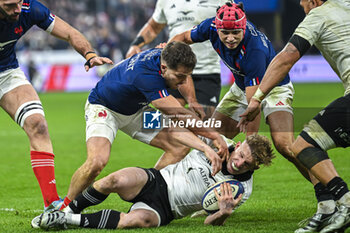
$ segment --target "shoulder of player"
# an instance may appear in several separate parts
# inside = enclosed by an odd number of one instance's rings
[[[143,87],[147,86],[148,87],[159,88],[163,88],[165,85],[165,81],[161,75],[159,70],[155,67],[153,66],[149,66],[145,64],[139,64],[141,65],[136,65],[135,68],[137,70],[136,74],[133,75],[133,84],[139,87]]]
[[[331,7],[327,7],[326,4],[328,1],[321,6],[315,8],[310,11],[305,17],[303,21],[309,21],[313,23],[319,23],[322,21],[319,19],[326,19],[329,13],[330,14],[334,14],[334,12],[333,11],[337,8]],[[329,2],[331,2],[330,0]]]
[[[27,14],[33,17],[36,15],[41,14],[39,13],[43,11],[43,9],[47,8],[46,6],[36,0],[24,0],[22,6],[22,10],[21,14]]]
[[[34,8],[35,6],[35,2],[37,1],[33,0],[24,0],[22,6],[21,16],[23,14],[28,14],[33,6]]]
[[[206,19],[202,22],[206,22],[205,21],[211,24],[210,25],[210,26],[216,28],[215,23],[215,17],[211,17]]]
[[[200,23],[202,28],[202,30],[209,30],[209,32],[215,35],[217,35],[217,31],[215,23],[215,17],[210,17],[212,18],[208,18],[204,20]]]
[[[185,0],[157,0],[156,7],[162,9],[163,11],[166,10],[172,10],[178,8],[178,7],[183,5],[183,2],[185,2]]]
[[[271,45],[272,46],[270,42],[267,40],[261,41],[264,39],[260,37],[262,36],[257,35],[253,35],[249,32],[246,31],[246,34],[243,40],[243,45],[241,49],[243,50],[243,52],[249,56],[249,54],[262,53],[266,54],[267,50],[268,52]]]
[[[36,0],[23,0],[22,9],[23,10],[28,10],[32,8],[37,7],[40,3]]]

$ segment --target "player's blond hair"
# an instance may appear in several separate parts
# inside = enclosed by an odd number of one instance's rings
[[[251,135],[246,138],[246,141],[250,148],[251,152],[252,155],[256,162],[256,168],[257,168],[262,164],[265,166],[270,166],[272,162],[272,159],[275,158],[270,140],[266,137],[262,135],[254,134],[255,135]]]

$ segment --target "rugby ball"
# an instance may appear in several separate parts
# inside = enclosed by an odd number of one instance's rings
[[[214,213],[219,210],[218,201],[215,194],[214,189],[216,189],[220,195],[220,185],[224,182],[228,183],[231,185],[233,198],[237,198],[239,195],[244,193],[244,188],[242,184],[237,180],[231,179],[227,179],[229,180],[223,180],[214,184],[206,190],[202,198],[202,206],[204,210],[208,213]]]

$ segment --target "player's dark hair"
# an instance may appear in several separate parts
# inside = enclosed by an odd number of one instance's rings
[[[168,43],[161,53],[161,58],[166,64],[170,69],[177,69],[179,65],[190,69],[193,70],[195,66],[197,61],[196,56],[193,52],[190,46],[182,42],[178,42],[174,41],[169,43]]]
[[[249,146],[252,155],[256,162],[256,168],[260,165],[262,164],[266,166],[267,166],[271,165],[273,157],[274,158],[275,158],[271,144],[271,143],[267,137],[261,135],[255,134],[251,135],[246,138],[246,141]]]

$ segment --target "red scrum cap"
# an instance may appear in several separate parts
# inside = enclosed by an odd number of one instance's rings
[[[243,30],[243,34],[245,34],[246,24],[247,21],[246,16],[243,9],[243,5],[239,5],[234,3],[228,2],[227,3],[218,9],[216,14],[215,23],[217,29],[226,29],[228,30],[241,29]]]

